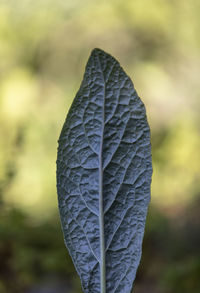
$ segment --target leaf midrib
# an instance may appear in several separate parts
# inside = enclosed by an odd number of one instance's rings
[[[100,239],[100,292],[102,293],[106,293],[106,273],[105,252],[105,246],[104,225],[104,220],[103,199],[103,161],[102,157],[103,151],[104,129],[105,119],[105,81],[98,52],[97,53],[97,58],[102,77],[103,83],[103,96],[102,117],[102,129],[100,141],[99,162],[99,219]]]

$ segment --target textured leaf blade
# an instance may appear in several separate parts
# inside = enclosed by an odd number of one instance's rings
[[[57,187],[60,213],[65,242],[81,280],[84,292],[101,293],[107,292],[112,293],[130,293],[141,256],[142,242],[147,210],[150,198],[150,187],[152,171],[151,157],[150,134],[144,106],[137,94],[130,79],[113,57],[99,49],[94,49],[89,59],[81,86],[73,102],[63,127],[59,140],[57,167]]]

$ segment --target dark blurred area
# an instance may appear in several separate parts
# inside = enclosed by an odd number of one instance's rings
[[[151,127],[153,166],[152,199],[149,211],[143,246],[143,255],[134,286],[134,293],[200,293],[200,212],[200,87],[199,83],[200,69],[200,2],[196,0],[155,1],[141,0],[113,0],[109,1],[81,0],[66,1],[38,0],[2,1],[0,3],[0,201],[0,293],[75,293],[81,292],[80,282],[64,244],[58,212],[56,189],[56,163],[57,140],[68,110],[80,84],[86,62],[92,49],[98,47],[115,56],[132,79],[138,92],[146,106],[148,119]]]

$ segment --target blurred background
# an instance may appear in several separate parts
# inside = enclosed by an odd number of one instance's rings
[[[0,0],[0,293],[81,293],[80,283],[64,244],[58,213],[56,189],[56,163],[57,141],[68,110],[81,82],[87,60],[92,49],[97,46],[115,56],[132,79],[138,92],[146,106],[152,137],[153,172],[152,197],[144,240],[142,260],[136,277],[134,293],[200,293],[200,213],[199,209],[200,199],[200,50],[200,1],[196,0],[153,0],[114,0],[107,1],[85,0],[62,1],[44,0]]]

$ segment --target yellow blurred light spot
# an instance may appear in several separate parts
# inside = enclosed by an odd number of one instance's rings
[[[37,84],[28,71],[21,69],[12,72],[4,81],[1,88],[2,101],[1,104],[2,109],[1,110],[3,115],[8,119],[14,120],[14,121],[23,119],[27,116],[32,112],[38,92]]]
[[[199,167],[200,157],[200,141],[199,130],[196,124],[190,116],[185,113],[185,115],[179,118],[180,120],[172,124],[171,129],[162,147],[158,152],[159,157],[164,159],[162,165],[158,160],[154,162],[154,172],[152,186],[152,197],[154,202],[162,206],[168,206],[173,205],[184,206],[193,199],[196,193],[196,189],[200,181]]]

